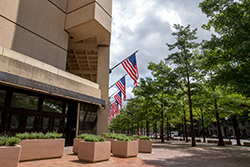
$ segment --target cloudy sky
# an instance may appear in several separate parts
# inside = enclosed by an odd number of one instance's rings
[[[150,76],[150,72],[147,68],[149,62],[159,63],[162,60],[170,53],[167,48],[166,43],[172,44],[176,42],[175,38],[170,34],[174,31],[173,26],[175,24],[179,24],[183,26],[191,25],[191,29],[198,28],[197,34],[198,38],[197,42],[201,42],[204,39],[210,39],[211,33],[202,29],[201,26],[209,21],[198,6],[202,0],[113,0],[112,27],[110,58],[110,69],[118,63],[131,54],[138,50],[136,56],[139,72],[139,76],[143,78]],[[110,75],[110,86],[127,73],[120,64],[118,67],[114,69]],[[132,90],[134,86],[133,81],[127,74],[126,80],[127,88],[127,98],[133,97]],[[112,95],[117,89],[115,86],[110,89],[109,94]]]

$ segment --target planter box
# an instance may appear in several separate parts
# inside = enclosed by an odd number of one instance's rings
[[[120,141],[116,140],[118,141],[113,141],[113,145],[112,152],[114,156],[123,157],[136,157],[138,154],[138,141]]]
[[[244,146],[250,146],[250,142],[243,142]]]
[[[75,138],[74,137],[73,146],[73,153],[77,155],[78,154],[79,142],[84,140],[76,138]]]
[[[22,150],[21,154],[20,161],[34,160],[52,158],[61,158],[63,155],[64,151],[65,139],[34,139],[30,140],[23,140],[18,144],[22,146]]]
[[[78,152],[78,156],[79,160],[89,162],[95,162],[109,160],[110,156],[110,151],[111,143],[110,141],[102,142],[88,142],[80,141],[79,143]]]
[[[16,146],[1,146],[0,149],[0,166],[3,167],[15,167],[19,166],[20,154],[22,149],[20,145]]]
[[[207,140],[207,143],[217,143],[217,145],[219,141],[217,140]]]
[[[109,138],[105,138],[106,141],[110,141],[111,143],[110,152],[112,152],[113,145],[113,141],[117,141],[117,139]]]
[[[232,144],[231,140],[230,142],[228,141],[224,141],[224,144],[228,145],[232,145]]]
[[[139,152],[142,153],[151,153],[152,151],[152,140],[139,140]]]

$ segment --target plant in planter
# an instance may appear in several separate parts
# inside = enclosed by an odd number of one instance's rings
[[[133,141],[133,138],[125,135],[117,135],[116,137],[117,141],[114,141],[113,144],[112,151],[113,155],[121,157],[133,157],[138,155],[138,141]]]
[[[135,139],[139,139],[140,136],[138,135],[132,135],[131,137]]]
[[[139,139],[139,152],[144,153],[151,153],[152,151],[152,139],[151,141],[150,137],[146,136],[140,136]]]
[[[104,136],[106,141],[110,141],[111,143],[110,153],[111,152],[112,152],[113,145],[113,141],[114,141],[118,140],[116,139],[117,135],[116,133],[102,133],[102,136]]]
[[[94,135],[89,135],[84,138],[84,141],[80,141],[79,143],[78,154],[79,161],[80,160],[88,162],[96,162],[100,161],[109,160],[110,156],[110,152],[111,142],[109,141],[107,141],[102,137]]]
[[[22,146],[22,150],[21,154],[20,161],[33,160],[43,159],[52,158],[60,158],[63,156],[65,141],[65,139],[61,138],[62,134],[55,133],[49,132],[45,134],[31,132],[33,133],[29,133],[25,132],[27,133],[20,133],[16,134],[16,137],[20,138],[21,140],[19,144],[20,145]]]
[[[21,146],[17,145],[20,141],[21,140],[15,137],[0,136],[0,166],[18,166],[19,161],[20,157],[21,150]]]
[[[82,141],[83,141],[83,139],[87,136],[92,135],[90,134],[84,133],[79,135],[78,134],[77,138],[74,139],[73,144],[73,153],[77,155],[78,153],[79,142]]]

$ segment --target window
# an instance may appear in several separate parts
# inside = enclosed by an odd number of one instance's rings
[[[0,127],[2,123],[2,116],[3,112],[1,110],[0,113]]]
[[[68,112],[68,103],[66,103],[65,112],[66,115]]]
[[[49,118],[43,118],[43,122],[42,127],[43,130],[48,130],[49,128]]]
[[[37,110],[38,108],[38,97],[26,95],[25,94],[13,93],[11,105],[11,107],[18,108],[28,109],[33,110]]]
[[[79,116],[79,130],[92,130],[95,126],[96,125],[97,113],[98,107],[95,105],[88,104],[84,103],[81,103],[80,107]]]
[[[19,125],[20,117],[19,115],[12,115],[11,119],[10,128],[11,129],[18,129]]]
[[[63,102],[49,99],[44,99],[43,104],[43,111],[58,113],[63,113]]]
[[[0,90],[0,106],[4,106],[5,97],[6,93],[6,91]]]
[[[26,122],[26,128],[24,129],[29,130],[33,130],[34,129],[33,125],[34,127],[34,122],[35,116],[28,116]]]
[[[60,124],[60,119],[55,119],[54,122],[54,126],[53,130],[57,132],[58,132]]]

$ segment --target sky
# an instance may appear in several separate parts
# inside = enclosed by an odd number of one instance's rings
[[[114,67],[118,63],[138,50],[136,54],[137,64],[140,78],[150,77],[151,74],[147,67],[150,62],[158,63],[165,58],[171,53],[165,43],[174,44],[176,41],[175,37],[171,34],[175,31],[173,27],[174,24],[179,24],[185,27],[189,24],[191,25],[191,30],[198,28],[197,33],[198,38],[196,42],[200,42],[204,39],[210,39],[211,35],[211,32],[202,29],[201,26],[207,23],[208,19],[198,6],[202,0],[113,0],[112,13],[112,28],[111,37],[110,60],[110,68]],[[127,73],[120,64],[118,67],[113,70],[109,77],[109,85],[111,86]],[[132,92],[134,82],[127,74],[126,79],[126,93],[127,99],[133,98],[134,96]],[[118,90],[115,85],[108,90],[110,96]]]

